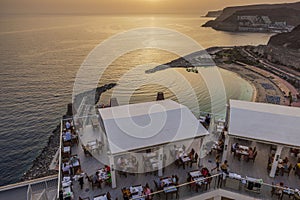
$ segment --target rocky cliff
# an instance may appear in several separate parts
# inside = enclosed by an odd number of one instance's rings
[[[287,66],[289,66],[298,70],[300,70],[300,25],[295,28],[294,28],[292,32],[288,33],[282,33],[271,37],[268,43],[264,48],[264,53],[265,55],[268,59],[269,60],[273,62],[278,62]]]
[[[286,21],[288,25],[296,26],[300,24],[300,2],[296,3],[278,4],[273,4],[251,5],[247,6],[229,7],[224,9],[221,15],[214,20],[209,21],[202,26],[207,27],[211,27],[217,30],[230,31],[238,31],[238,16],[268,16],[271,21]]]
[[[210,11],[204,16],[207,17],[218,17],[222,14],[222,10],[217,10],[219,11]]]

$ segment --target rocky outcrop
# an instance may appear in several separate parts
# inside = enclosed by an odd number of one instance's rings
[[[268,43],[264,48],[264,53],[266,58],[272,62],[276,62],[289,66],[298,70],[300,70],[300,25],[295,28],[294,28],[292,32],[288,33],[282,33],[271,37]]]
[[[210,11],[204,16],[207,17],[218,17],[222,14],[222,10],[217,10],[219,11]]]
[[[27,180],[43,177],[56,174],[58,173],[58,171],[49,169],[49,165],[50,165],[58,149],[60,140],[59,141],[60,129],[60,125],[58,125],[55,130],[54,129],[52,133],[48,140],[47,146],[45,146],[41,153],[39,155],[33,162],[32,166],[31,167],[28,171],[24,173],[23,177],[21,179],[22,181]]]
[[[211,27],[217,30],[228,31],[238,31],[238,16],[268,16],[272,22],[276,21],[281,22],[285,21],[289,25],[296,26],[300,24],[300,2],[296,3],[283,4],[263,5],[255,5],[247,6],[229,7],[224,9],[221,15],[214,20],[209,21],[202,26],[207,27]]]
[[[54,158],[59,147],[60,139],[60,123],[53,131],[49,138],[48,137],[48,142],[36,159],[33,162],[31,167],[28,171],[24,173],[23,178],[22,176],[21,181],[34,179],[51,175],[57,174],[59,172],[56,170],[51,170],[49,167],[53,159]],[[97,87],[95,90],[83,93],[80,94],[75,97],[78,98],[83,98],[83,96],[88,95],[94,96],[93,103],[99,102],[98,101],[102,93],[116,86],[116,83],[109,83],[111,84],[106,84],[100,87]],[[68,113],[70,113],[71,108],[69,108],[73,104],[68,104],[68,111],[67,111],[66,115],[62,116],[65,118],[69,118]]]

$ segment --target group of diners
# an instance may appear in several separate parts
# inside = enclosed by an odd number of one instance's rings
[[[156,179],[158,180],[153,180],[154,183],[156,188],[156,191],[163,191],[166,196],[166,200],[170,194],[171,195],[173,196],[175,194],[177,199],[179,197],[178,194],[178,192],[179,188],[177,187],[179,184],[179,177],[177,175],[174,175],[165,177],[161,178]]]
[[[300,200],[300,193],[299,189],[295,188],[292,188],[286,185],[282,182],[280,182],[276,184],[272,183],[273,188],[272,186],[271,195],[274,196],[278,196],[278,199],[283,199],[284,196],[288,196],[290,200],[292,197],[295,200]]]
[[[211,180],[211,175],[209,171],[206,167],[204,167],[200,170],[198,170],[190,171],[188,174],[187,182],[191,184],[189,184],[191,190],[194,189],[198,192],[199,188],[203,190],[207,190],[210,185],[212,178]]]
[[[197,163],[199,157],[198,152],[197,154],[193,148],[187,153],[185,152],[185,148],[180,147],[178,148],[179,147],[175,148],[175,153],[176,157],[175,159],[175,163],[178,167],[182,166],[184,170],[186,165],[188,166],[189,165],[191,169],[193,163]]]
[[[75,175],[76,172],[80,169],[81,169],[80,160],[78,156],[77,155],[73,155],[69,158],[66,158],[62,160],[62,174],[65,175]]]
[[[285,159],[279,158],[278,157],[278,162],[276,172],[275,174],[277,175],[281,175],[282,176],[286,173],[287,173],[288,177],[291,171],[294,166],[293,165],[289,160],[288,157],[283,158]],[[275,154],[270,154],[272,155],[269,155],[268,161],[268,165],[267,170],[270,171],[275,158]],[[295,167],[296,169],[296,166]]]
[[[89,182],[91,182],[92,186],[92,190],[96,185],[98,188],[102,188],[102,184],[103,184],[111,186],[112,181],[111,174],[111,170],[109,166],[108,165],[104,165],[104,167],[97,170],[94,174],[90,176],[86,174],[86,176]]]
[[[241,145],[238,143],[233,143],[231,147],[231,152],[235,155],[233,156],[238,158],[238,160],[241,160],[242,158],[247,161],[252,160],[254,162],[257,155],[257,151],[255,146],[254,148],[243,145]]]
[[[153,191],[149,186],[147,182],[145,186],[139,185],[131,186],[127,188],[125,187],[121,189],[123,197],[124,200],[134,199],[139,200],[148,200],[153,199],[153,194],[152,196]]]
[[[210,152],[211,154],[213,150],[214,151],[218,152],[216,153],[219,154],[223,152],[224,148],[224,141],[221,137],[218,141],[215,141],[212,147],[212,151]]]
[[[64,121],[62,133],[62,137],[63,145],[66,146],[72,146],[74,144],[78,144],[78,135],[75,128],[73,124],[73,120],[66,120],[68,121]]]
[[[83,178],[84,174],[81,169],[80,161],[77,155],[73,155],[69,158],[64,158],[62,164],[61,168],[62,174],[62,182],[61,186],[62,186],[61,190],[60,199],[63,199],[68,200],[73,198],[73,192],[72,185],[74,180],[79,182],[81,188],[82,190],[84,182]]]

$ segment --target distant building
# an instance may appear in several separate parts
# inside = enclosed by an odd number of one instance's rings
[[[269,16],[261,16],[257,15],[253,16],[244,15],[242,16],[237,16],[238,28],[239,31],[254,32],[289,32],[295,27],[293,26],[288,25],[286,21],[278,21],[272,22]]]

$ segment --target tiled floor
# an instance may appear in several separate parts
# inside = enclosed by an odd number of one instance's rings
[[[273,183],[284,182],[284,184],[294,188],[296,187],[300,188],[300,179],[294,175],[293,169],[288,177],[286,173],[284,176],[277,176],[274,178],[269,177],[269,173],[267,171],[267,166],[268,156],[270,152],[270,145],[248,141],[238,140],[239,144],[255,147],[256,146],[258,153],[257,157],[254,163],[252,161],[248,162],[244,160],[239,161],[238,159],[234,158],[229,151],[227,158],[229,165],[230,171],[240,174],[243,177],[248,176],[263,179],[264,183]],[[74,181],[73,188],[76,200],[78,199],[79,195],[82,197],[92,197],[109,191],[113,199],[123,199],[121,192],[121,188],[140,184],[144,186],[147,182],[151,188],[155,189],[153,181],[158,179],[158,176],[153,174],[141,174],[129,175],[126,177],[116,174],[117,184],[117,188],[113,189],[109,186],[102,186],[102,189],[96,188],[92,189],[86,178],[84,182],[84,188],[81,190],[78,183]],[[83,171],[90,175],[96,172],[96,170],[104,166],[99,160],[105,159],[105,152],[99,152],[97,159],[89,156],[85,156],[83,152],[80,143],[78,146],[74,145],[72,149],[72,154],[76,154],[79,155]],[[178,168],[174,163],[164,169],[164,176],[170,176],[174,174],[178,175],[180,184],[186,182],[188,172],[199,168],[197,164],[193,164],[192,168],[188,167],[184,169],[182,167]],[[214,158],[216,153],[212,152],[212,154],[207,155],[201,162],[201,164],[209,169],[215,168]],[[183,186],[180,190],[180,198],[186,198],[200,194],[189,190],[188,186]],[[296,163],[296,158],[291,156],[289,153],[289,148],[284,148],[281,157],[287,156],[293,165]],[[269,198],[270,191],[268,187],[265,191]],[[231,139],[229,145],[237,140],[238,139]],[[265,196],[257,196],[257,198],[267,199]],[[161,194],[162,198],[166,197],[162,194]],[[214,173],[218,173],[215,170]]]

